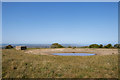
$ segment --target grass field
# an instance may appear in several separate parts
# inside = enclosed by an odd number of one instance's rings
[[[2,58],[2,77],[5,78],[117,78],[118,76],[118,58],[117,54],[110,55],[94,56],[59,56],[41,55],[37,55],[24,53],[24,51],[17,51],[13,49],[11,49],[9,50],[5,49],[1,52],[3,53]]]

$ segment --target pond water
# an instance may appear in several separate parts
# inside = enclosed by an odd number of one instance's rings
[[[95,55],[97,54],[85,53],[53,53],[53,55],[66,56],[90,56]]]

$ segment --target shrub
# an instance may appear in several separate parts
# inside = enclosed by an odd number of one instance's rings
[[[53,43],[51,46],[51,48],[65,48],[63,46],[57,43]]]
[[[103,45],[101,44],[100,43],[99,48],[103,48]]]
[[[99,45],[97,44],[92,44],[88,47],[91,48],[99,48]]]
[[[112,48],[113,47],[112,44],[108,44],[103,47],[105,48]]]
[[[11,45],[9,45],[4,48],[6,49],[12,49],[14,47]]]
[[[116,44],[115,43],[114,48],[120,48],[120,44]]]

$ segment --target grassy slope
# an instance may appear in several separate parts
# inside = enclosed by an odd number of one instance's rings
[[[3,78],[45,78],[47,77],[54,78],[58,77],[63,78],[98,78],[117,78],[118,72],[118,59],[117,55],[113,55],[95,56],[51,56],[27,54],[22,51],[10,50],[3,50],[3,60],[2,67],[3,65],[3,70],[2,74]]]

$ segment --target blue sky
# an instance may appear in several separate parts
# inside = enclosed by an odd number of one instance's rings
[[[116,2],[78,2],[80,3],[72,2],[48,2],[50,3],[45,2],[41,2],[37,3],[33,2],[17,2],[3,2],[2,7],[2,27],[3,43],[16,44],[21,44],[19,43],[28,44],[49,44],[57,42],[63,44],[91,44],[95,43],[100,44],[105,44],[110,43],[114,44],[118,42],[118,3]]]

